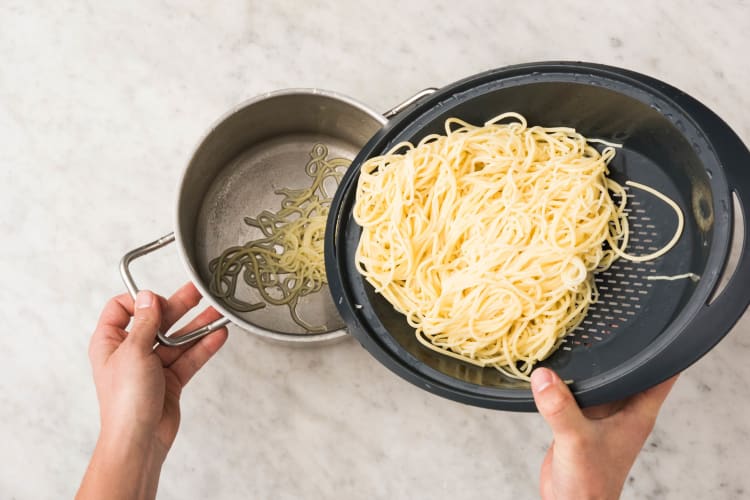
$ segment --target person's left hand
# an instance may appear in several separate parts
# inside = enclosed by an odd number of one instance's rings
[[[101,439],[128,440],[148,444],[162,461],[174,441],[180,421],[179,399],[183,388],[191,378],[227,340],[227,329],[223,328],[185,347],[169,347],[163,346],[153,349],[157,328],[166,331],[180,318],[199,303],[201,296],[193,284],[188,282],[168,300],[147,291],[140,291],[135,302],[126,294],[114,297],[105,306],[90,344],[89,352],[100,409],[101,423]],[[219,313],[210,307],[174,336],[208,323],[220,317]],[[129,332],[125,330],[133,318]]]

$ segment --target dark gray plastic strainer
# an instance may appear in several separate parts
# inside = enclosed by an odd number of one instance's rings
[[[426,349],[415,339],[413,329],[355,270],[354,255],[361,231],[351,216],[360,165],[368,158],[382,153],[401,140],[418,141],[427,134],[441,132],[444,120],[453,115],[476,125],[504,111],[519,111],[533,124],[574,127],[584,135],[623,143],[611,165],[612,177],[621,183],[630,179],[653,187],[676,201],[685,215],[685,228],[677,245],[666,255],[651,262],[633,263],[622,259],[595,279],[602,298],[590,310],[583,324],[569,334],[561,348],[543,363],[568,380],[580,404],[587,406],[620,399],[653,385],[688,367],[725,336],[750,303],[750,247],[743,241],[739,263],[722,292],[709,304],[726,264],[732,236],[733,193],[739,202],[742,234],[748,234],[747,206],[750,201],[750,153],[728,126],[702,104],[678,90],[652,78],[618,68],[582,63],[539,63],[509,67],[477,75],[441,89],[391,121],[362,149],[339,187],[329,215],[326,245],[326,264],[332,297],[351,332],[369,352],[396,374],[429,391],[457,401],[490,408],[527,411],[535,409],[528,383],[510,379],[494,369],[477,367]],[[631,235],[630,253],[647,254],[665,245],[674,233],[677,218],[670,207],[646,192],[630,188],[629,195]],[[651,276],[695,273],[701,280],[658,281]]]

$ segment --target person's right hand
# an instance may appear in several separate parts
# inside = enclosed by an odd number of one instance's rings
[[[180,398],[183,388],[196,373],[221,347],[227,339],[227,328],[222,328],[190,344],[179,347],[160,346],[154,350],[157,330],[166,331],[201,300],[201,295],[192,283],[188,283],[167,300],[148,291],[140,291],[135,301],[125,293],[110,300],[102,311],[99,323],[91,339],[89,351],[100,409],[101,427],[99,439],[78,493],[78,499],[154,498],[162,465],[177,433],[180,419]],[[177,336],[219,318],[220,314],[210,307],[173,335]]]
[[[659,409],[676,380],[677,376],[625,400],[600,406],[583,409],[579,408],[566,384],[551,370],[539,367],[531,375],[532,390],[538,410],[551,428],[554,438],[542,464],[540,478],[540,492],[543,500],[558,500],[615,499],[619,498],[625,479],[644,443],[653,428]]]

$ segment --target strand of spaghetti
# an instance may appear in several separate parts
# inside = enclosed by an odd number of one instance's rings
[[[603,144],[603,145],[615,148],[620,148],[624,145],[620,143],[615,143],[601,139],[595,138],[588,138],[587,141],[589,143],[596,143]]]
[[[684,217],[682,212],[678,205],[671,199],[660,192],[648,186],[632,181],[626,181],[626,185],[640,189],[647,192],[660,199],[670,206],[675,212],[678,218],[677,227],[673,236],[669,242],[663,247],[655,252],[649,254],[637,256],[628,254],[616,246],[612,249],[621,257],[632,262],[641,262],[653,260],[663,255],[674,247],[677,243],[683,231],[684,225]]]
[[[683,279],[689,279],[692,281],[696,282],[700,280],[700,276],[694,273],[690,272],[681,274],[668,276],[664,275],[665,276],[659,275],[655,276],[651,275],[646,277],[647,280],[658,280],[673,281]]]

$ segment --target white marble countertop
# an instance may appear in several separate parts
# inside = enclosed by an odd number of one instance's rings
[[[443,85],[486,69],[535,60],[577,59],[618,65],[653,75],[683,89],[713,108],[750,144],[748,34],[750,30],[750,5],[746,2],[597,2],[404,2],[276,1],[96,2],[13,0],[0,4],[0,214],[0,314],[4,323],[0,337],[0,497],[18,499],[65,498],[75,492],[96,438],[99,417],[85,349],[103,301],[124,289],[116,270],[121,253],[171,230],[176,183],[197,141],[215,119],[240,101],[266,91],[288,87],[321,87],[350,95],[378,109],[385,110],[422,87]],[[268,344],[235,328],[227,345],[183,393],[183,426],[162,473],[160,499],[209,498],[341,498],[521,499],[537,497],[538,468],[551,435],[538,415],[496,412],[460,405],[423,392],[389,373],[352,340],[331,347],[303,350]],[[746,315],[731,334],[680,378],[626,484],[623,498],[748,498],[750,494],[750,316]],[[187,278],[174,249],[136,267],[145,285],[166,294]]]

